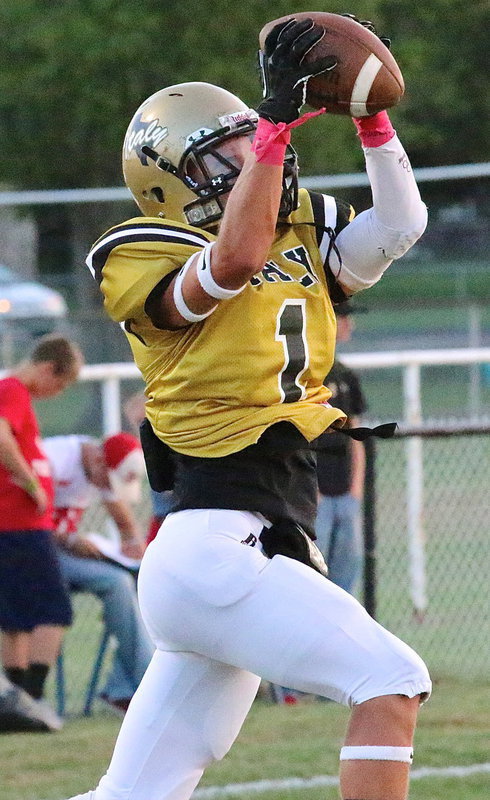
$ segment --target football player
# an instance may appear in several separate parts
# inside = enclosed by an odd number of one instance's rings
[[[131,219],[105,233],[92,248],[87,261],[101,288],[108,315],[123,324],[146,385],[147,418],[142,432],[151,483],[156,490],[174,488],[174,506],[143,558],[139,581],[140,605],[157,650],[125,717],[109,769],[95,790],[79,797],[95,800],[188,800],[209,763],[224,756],[237,736],[262,679],[333,699],[353,709],[341,758],[341,796],[350,800],[405,800],[417,708],[432,690],[427,669],[416,653],[374,621],[354,598],[325,578],[326,569],[313,545],[317,482],[310,442],[327,429],[342,426],[346,414],[329,404],[329,391],[322,383],[334,360],[335,304],[376,283],[392,261],[405,253],[426,228],[426,214],[405,152],[385,112],[355,121],[364,150],[374,206],[355,217],[352,207],[332,197],[298,190],[296,154],[290,145],[290,130],[315,114],[300,116],[308,78],[338,67],[331,57],[305,64],[305,55],[324,34],[311,20],[291,21],[271,30],[261,57],[266,92],[255,112],[226,90],[204,83],[183,83],[157,91],[140,106],[129,126],[122,151],[125,180],[144,216]]]

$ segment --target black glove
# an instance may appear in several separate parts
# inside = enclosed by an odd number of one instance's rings
[[[340,15],[349,18],[357,22],[370,31],[376,35],[377,35],[381,42],[389,49],[391,48],[391,40],[387,37],[383,36],[379,36],[376,31],[374,24],[368,20],[361,20],[357,18],[354,14],[348,13],[343,13]]]
[[[277,25],[269,32],[264,44],[264,50],[259,50],[259,65],[261,69],[264,99],[257,108],[258,114],[274,123],[283,122],[289,123],[298,118],[302,106],[305,102],[306,89],[309,78],[335,68],[337,61],[335,57],[324,57],[310,63],[304,63],[305,56],[323,37],[325,33],[323,28],[313,23],[310,18],[299,21],[292,19]]]

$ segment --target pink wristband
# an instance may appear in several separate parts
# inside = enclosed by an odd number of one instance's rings
[[[358,118],[352,118],[363,147],[378,147],[392,139],[395,134],[395,131],[388,116],[386,109],[371,116]]]
[[[281,166],[284,160],[286,148],[290,141],[290,132],[287,127],[286,123],[282,122],[275,124],[264,118],[260,117],[258,121],[256,132],[252,145],[252,151],[255,152],[257,162],[272,166]]]
[[[314,112],[309,112],[303,115],[298,119],[288,124],[281,122],[276,124],[262,117],[259,118],[255,135],[251,149],[255,153],[257,162],[272,166],[281,166],[283,163],[287,146],[290,142],[290,130],[302,124],[311,118],[317,116],[325,111],[325,108]]]

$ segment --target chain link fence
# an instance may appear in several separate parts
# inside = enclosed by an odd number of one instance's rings
[[[374,475],[366,521],[373,520],[373,542],[368,542],[369,584],[367,597],[360,586],[359,596],[380,623],[413,646],[426,661],[434,678],[454,677],[460,680],[479,680],[488,675],[488,643],[490,632],[488,597],[490,505],[490,429],[488,425],[479,431],[462,429],[448,434],[421,431],[423,481],[423,512],[419,528],[422,533],[418,568],[414,569],[414,553],[410,538],[409,467],[408,448],[413,439],[401,436],[376,443],[374,454]],[[75,594],[75,623],[65,638],[64,655],[67,712],[76,714],[82,711],[92,669],[103,631],[101,604],[93,596]],[[81,530],[105,532],[108,523],[103,506],[93,505],[85,514]],[[149,496],[146,491],[137,514],[144,529],[151,512]],[[111,662],[112,655],[110,647],[105,657],[100,684]],[[54,674],[51,679],[51,694],[56,690]],[[416,584],[423,580],[423,590]]]
[[[409,480],[407,450],[412,439],[398,438],[379,442],[376,447],[375,464],[374,518],[375,544],[375,615],[379,622],[413,646],[426,661],[434,677],[454,676],[461,680],[488,678],[488,642],[490,635],[490,621],[488,597],[490,510],[490,429],[482,426],[480,434],[473,430],[421,436],[423,493],[418,562],[410,538],[411,525],[407,486]]]

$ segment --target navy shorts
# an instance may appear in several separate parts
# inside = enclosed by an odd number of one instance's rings
[[[0,629],[9,632],[29,632],[39,625],[50,625],[69,626],[72,621],[72,610],[70,596],[62,577],[52,532],[44,530],[29,530],[23,531],[0,532]]]

